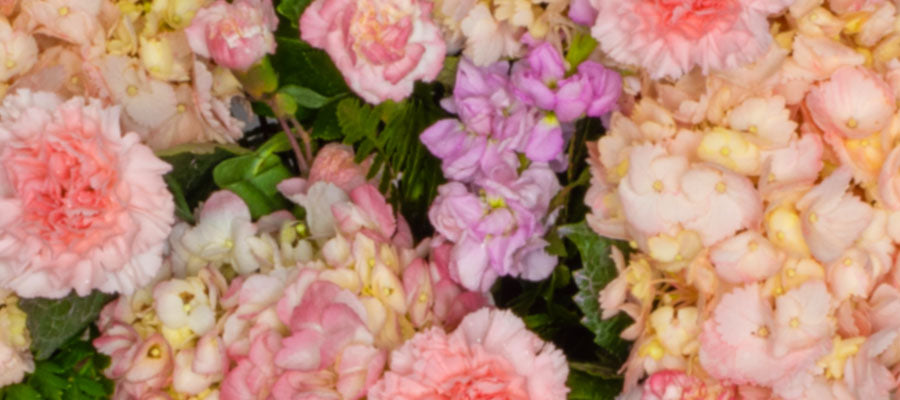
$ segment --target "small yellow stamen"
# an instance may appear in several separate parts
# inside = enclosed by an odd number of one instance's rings
[[[768,182],[774,182],[776,179],[776,177],[774,173],[770,173],[767,178]]]
[[[757,250],[759,245],[758,244],[756,241],[752,241],[748,242],[748,248],[750,252]]]
[[[189,313],[192,309],[192,306],[189,304],[184,304],[183,306],[183,310],[185,313]]]
[[[785,239],[785,233],[782,231],[777,231],[775,237],[776,235],[776,239],[782,241]]]
[[[781,295],[785,292],[784,291],[783,287],[779,286],[774,289],[775,296],[776,295]]]
[[[653,182],[653,189],[657,192],[662,192],[664,188],[663,182],[661,180],[657,180]]]
[[[74,85],[79,84],[80,80],[78,76],[72,76],[70,79],[70,83]]]
[[[156,359],[161,357],[161,350],[159,346],[158,345],[154,345],[149,349],[148,353],[147,353],[150,358],[152,358]]]
[[[818,216],[814,213],[810,213],[808,217],[809,222],[812,223],[816,223],[818,220]]]
[[[786,275],[790,278],[792,278],[796,276],[796,270],[792,268],[788,268],[786,271]]]
[[[721,155],[726,157],[730,156],[731,152],[731,150],[729,147],[725,146],[725,147],[720,148],[720,153]]]
[[[851,117],[847,122],[846,124],[848,128],[853,129],[857,127],[858,126],[858,122],[855,118]]]
[[[7,69],[11,69],[15,67],[16,66],[16,62],[15,61],[10,59],[5,62],[5,66]]]
[[[138,93],[138,89],[137,87],[133,85],[129,85],[126,89],[127,94],[132,97],[137,95]]]
[[[764,338],[768,337],[770,332],[766,326],[760,326],[756,333],[757,336]]]
[[[70,11],[68,7],[67,6],[63,6],[58,9],[58,13],[60,16],[64,16],[68,15]]]
[[[428,300],[428,296],[427,294],[423,292],[418,297],[418,301],[421,303],[426,303]]]
[[[867,139],[865,139],[861,141],[860,144],[862,147],[866,147],[869,146],[870,143],[869,142]]]
[[[376,263],[376,260],[373,258],[369,258],[367,261],[368,266],[370,267],[374,267]]]
[[[798,328],[800,324],[799,320],[795,317],[789,321],[790,328]]]
[[[176,106],[176,109],[178,113],[182,113],[186,111],[186,107],[184,104],[180,103]]]
[[[849,257],[847,257],[843,259],[843,264],[846,266],[851,266],[853,263],[852,259]]]
[[[632,240],[628,242],[629,246],[633,249],[637,249],[638,247],[638,246],[637,242]]]
[[[758,132],[758,129],[756,125],[750,125],[748,128],[748,132],[754,134]]]
[[[383,287],[383,295],[387,297],[388,296],[392,295],[394,291],[393,289],[389,287],[385,287],[384,289]]]
[[[725,183],[720,181],[716,184],[715,188],[718,193],[725,193],[727,188],[726,184]]]

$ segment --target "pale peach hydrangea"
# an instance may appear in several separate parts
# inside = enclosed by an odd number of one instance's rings
[[[633,262],[615,261],[619,275],[600,293],[602,318],[623,311],[636,320],[621,336],[636,341],[625,367],[625,396],[646,396],[648,382],[638,390],[640,378],[669,367],[709,386],[720,383],[738,384],[738,398],[823,399],[890,398],[896,389],[895,373],[900,369],[900,327],[894,315],[900,306],[897,252],[900,230],[897,139],[900,135],[895,97],[900,91],[897,63],[896,3],[880,1],[809,1],[791,3],[785,19],[777,18],[764,37],[775,44],[753,65],[715,70],[693,64],[664,78],[660,71],[677,63],[650,65],[643,58],[627,63],[641,68],[623,103],[628,105],[610,119],[607,135],[588,146],[593,184],[585,201],[593,210],[587,221],[599,234],[631,242]],[[634,38],[634,30],[596,35],[598,29],[640,21],[639,16],[601,12],[594,27],[595,37],[614,60],[638,40],[614,42],[616,38]],[[675,357],[684,336],[679,324],[669,326],[675,309],[698,307],[699,349],[695,356]],[[716,202],[717,184],[732,175],[744,183],[720,187],[741,189],[725,203]],[[596,2],[610,10],[628,8],[634,2]],[[657,57],[678,46],[642,53]],[[653,164],[659,160],[679,160],[659,169]],[[693,2],[665,2],[674,9]],[[647,4],[645,15],[664,6]],[[664,182],[662,192],[652,189],[655,181]],[[677,205],[680,211],[668,213],[668,206]],[[620,43],[613,51],[605,47]]]

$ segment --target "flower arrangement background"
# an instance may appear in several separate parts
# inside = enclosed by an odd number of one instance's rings
[[[0,399],[643,399],[890,399],[900,383],[900,214],[897,183],[900,76],[900,16],[895,2],[876,0],[0,0]]]

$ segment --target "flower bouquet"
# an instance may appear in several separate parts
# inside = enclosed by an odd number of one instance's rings
[[[0,399],[264,400],[863,399],[892,399],[900,382],[900,4],[883,0],[0,0]]]

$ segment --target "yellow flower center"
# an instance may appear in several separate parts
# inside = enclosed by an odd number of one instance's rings
[[[67,6],[63,6],[58,9],[58,12],[59,16],[64,16],[68,15],[70,11],[68,7]]]
[[[857,127],[858,126],[858,122],[855,118],[851,117],[847,122],[846,124],[848,128],[853,129]]]
[[[727,188],[726,184],[725,183],[720,181],[716,184],[715,188],[718,193],[725,193]]]
[[[770,333],[767,327],[765,326],[760,326],[756,332],[756,335],[760,337],[764,338],[768,337]]]
[[[798,328],[800,324],[799,320],[795,317],[789,321],[790,328]]]
[[[663,183],[661,180],[657,180],[653,182],[653,189],[657,192],[662,192],[664,187]]]
[[[138,89],[137,87],[133,85],[129,85],[126,89],[127,94],[132,97],[137,95],[138,93]]]

